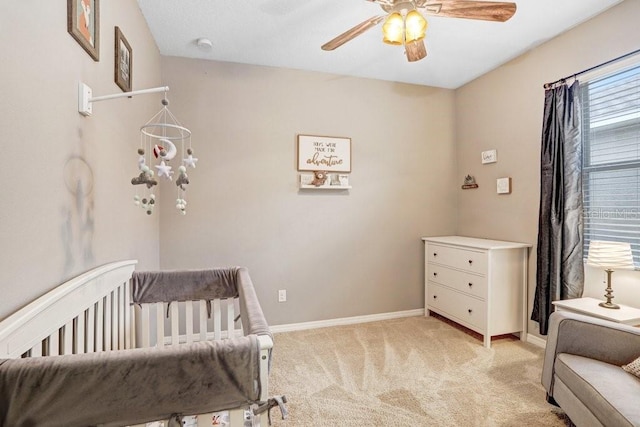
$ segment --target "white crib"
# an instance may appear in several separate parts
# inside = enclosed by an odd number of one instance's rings
[[[137,261],[130,260],[111,263],[91,270],[61,285],[34,301],[0,323],[0,370],[4,359],[27,358],[120,351],[140,347],[144,348],[188,345],[199,341],[218,340],[242,336],[251,333],[235,326],[249,321],[242,312],[244,303],[237,298],[218,299],[210,301],[184,301],[177,303],[132,304],[132,293],[130,281]],[[271,349],[274,341],[263,326],[257,338],[259,345],[259,400],[234,408],[221,408],[228,411],[231,427],[267,425],[265,408],[268,404],[268,375]],[[211,412],[191,414],[178,413],[183,425],[211,426],[213,417],[219,416],[219,408],[212,408]],[[140,426],[153,421],[161,421],[160,425],[168,425],[169,420],[147,419]],[[118,425],[109,421],[95,420],[95,424]],[[264,322],[261,310],[251,315]],[[255,409],[261,404],[262,412]],[[253,411],[261,414],[253,417]],[[251,285],[248,293],[254,292]]]

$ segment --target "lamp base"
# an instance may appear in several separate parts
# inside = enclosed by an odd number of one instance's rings
[[[599,303],[599,306],[610,309],[620,309],[620,306],[616,304],[609,302],[603,302]]]
[[[606,302],[599,303],[599,306],[610,309],[620,309],[620,306],[610,301],[613,299],[613,290],[611,287],[611,275],[614,271],[611,269],[606,269],[605,271],[607,274],[607,288],[605,289],[606,293],[605,294]]]

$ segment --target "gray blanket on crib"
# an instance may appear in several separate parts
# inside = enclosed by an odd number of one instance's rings
[[[190,414],[212,412],[233,408],[259,399],[259,343],[254,335],[215,342],[205,342],[158,349],[134,349],[88,354],[19,359],[0,360],[0,427],[58,426],[121,425],[138,423],[155,419],[167,419],[174,413]]]

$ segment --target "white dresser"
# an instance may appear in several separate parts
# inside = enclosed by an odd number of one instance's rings
[[[441,237],[424,237],[425,247],[425,313],[427,317],[431,311],[448,318],[484,336],[484,347],[490,347],[492,336],[520,332],[520,339],[525,341],[527,320],[526,294],[528,251],[531,245],[523,243],[490,240],[458,236],[443,236]]]

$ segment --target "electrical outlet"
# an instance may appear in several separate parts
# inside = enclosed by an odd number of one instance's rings
[[[279,290],[278,293],[278,302],[286,302],[287,299],[286,290]]]

